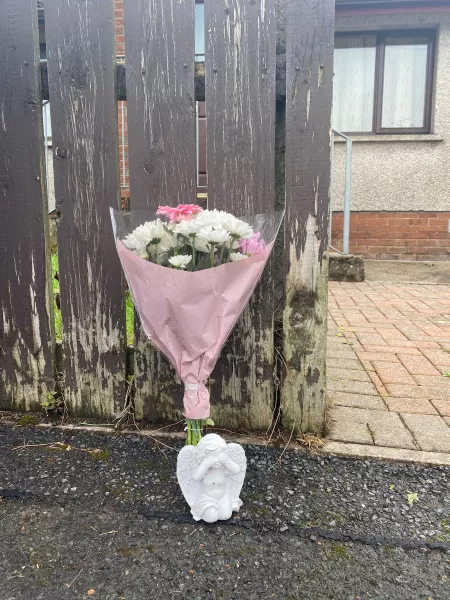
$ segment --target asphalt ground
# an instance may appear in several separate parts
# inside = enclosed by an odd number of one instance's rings
[[[210,525],[194,522],[176,482],[176,458],[181,442],[168,438],[157,443],[139,435],[108,435],[100,433],[0,424],[0,600],[123,599],[272,599],[283,600],[450,599],[450,469],[312,455],[298,450],[246,445],[248,469],[241,497],[245,505],[231,521]]]

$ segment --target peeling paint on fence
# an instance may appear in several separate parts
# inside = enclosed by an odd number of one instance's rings
[[[286,0],[287,13],[286,40],[286,205],[285,232],[285,302],[283,318],[283,349],[285,364],[281,397],[283,424],[304,431],[323,433],[325,418],[325,355],[328,269],[327,246],[328,203],[330,168],[330,139],[333,61],[334,7],[332,0]]]
[[[45,188],[42,183],[41,169],[43,162],[42,112],[38,102],[40,81],[39,56],[37,33],[37,15],[33,1],[19,3],[14,0],[0,0],[0,118],[2,131],[0,137],[0,189],[2,212],[0,223],[0,355],[0,409],[37,410],[53,387],[51,316],[48,309],[50,291],[46,277],[48,259],[46,243],[46,213]]]
[[[71,0],[46,0],[45,6],[49,87],[53,138],[56,206],[59,214],[58,231],[58,251],[63,338],[65,399],[70,412],[85,416],[114,417],[123,406],[125,395],[125,362],[126,354],[124,300],[120,265],[114,244],[108,206],[119,206],[117,123],[115,86],[114,0],[86,0],[81,11],[79,2]]]
[[[131,209],[156,209],[160,205],[196,202],[196,167],[194,65],[194,0],[137,0],[124,3],[124,13],[129,157]],[[135,409],[138,416],[145,416],[149,421],[178,420],[181,414],[182,387],[176,379],[175,370],[147,339],[136,317],[136,379]]]
[[[210,0],[205,6],[206,60],[207,144],[208,207],[230,211],[239,216],[273,212],[275,208],[275,89],[276,32],[275,0],[230,0],[224,9],[222,0]],[[211,378],[211,394],[213,413],[223,426],[268,428],[272,419],[274,404],[273,293],[272,260],[270,260],[249,306],[243,313],[223,350]]]

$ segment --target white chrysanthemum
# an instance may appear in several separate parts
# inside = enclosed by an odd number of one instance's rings
[[[239,239],[244,239],[253,237],[253,228],[247,223],[231,215],[230,215],[229,219],[224,223],[223,227],[228,230],[232,237]]]
[[[153,221],[149,221],[139,226],[122,241],[127,248],[136,250],[140,253],[149,244],[158,244],[161,240],[165,233],[164,226],[160,219]]]
[[[168,262],[173,266],[177,268],[184,269],[186,268],[187,264],[189,264],[192,259],[192,256],[188,255],[178,255],[168,259]]]
[[[195,250],[203,252],[209,252],[209,248],[207,242],[203,239],[199,239],[197,235],[202,226],[198,224],[197,219],[192,218],[194,219],[182,221],[175,226],[174,233],[182,235],[186,238],[187,243],[191,246],[195,246]]]
[[[160,254],[167,252],[171,249],[177,247],[177,237],[175,233],[165,231],[157,247],[159,255]]]
[[[183,235],[187,237],[194,235],[196,235],[202,226],[197,223],[197,219],[190,219],[192,220],[187,220],[177,223],[174,229],[174,233]]]
[[[230,253],[230,260],[233,262],[235,262],[248,258],[248,256],[244,254],[237,252],[232,252],[234,253]]]
[[[219,211],[215,209],[211,210],[205,210],[200,213],[195,219],[195,221],[201,228],[206,227],[220,227],[225,228],[224,224],[228,221],[227,220],[233,215],[224,211]]]
[[[215,228],[211,227],[205,227],[200,230],[197,235],[200,240],[204,240],[209,244],[221,244],[226,242],[230,239],[230,235],[227,230],[220,227]]]

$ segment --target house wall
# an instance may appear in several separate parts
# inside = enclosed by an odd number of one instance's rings
[[[448,226],[450,201],[450,13],[435,13],[341,16],[336,14],[336,31],[359,31],[377,29],[437,28],[434,104],[431,135],[409,135],[353,136],[353,148],[351,210],[365,213],[353,216],[350,237],[351,251],[381,258],[391,257],[424,259],[429,258],[449,259],[450,235]],[[333,209],[338,211],[343,209],[345,161],[345,143],[337,139],[334,145],[335,154],[333,192]],[[339,228],[340,215],[335,216],[332,243],[339,247],[341,235]],[[398,227],[399,237],[391,227]]]

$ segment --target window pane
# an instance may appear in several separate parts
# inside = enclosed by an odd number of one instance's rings
[[[199,60],[203,60],[205,52],[205,42],[204,19],[204,3],[200,4],[195,4],[195,54]]]
[[[399,38],[386,38],[385,56],[382,119],[382,128],[420,128],[424,126],[424,113],[426,93],[426,81],[428,46],[426,38],[414,38],[403,37]]]
[[[51,123],[50,108],[50,104],[51,103],[47,102],[43,105],[43,123],[44,135],[47,139],[52,137]]]
[[[334,67],[333,129],[343,132],[372,132],[373,122],[376,48],[376,35],[337,35],[335,42]]]

